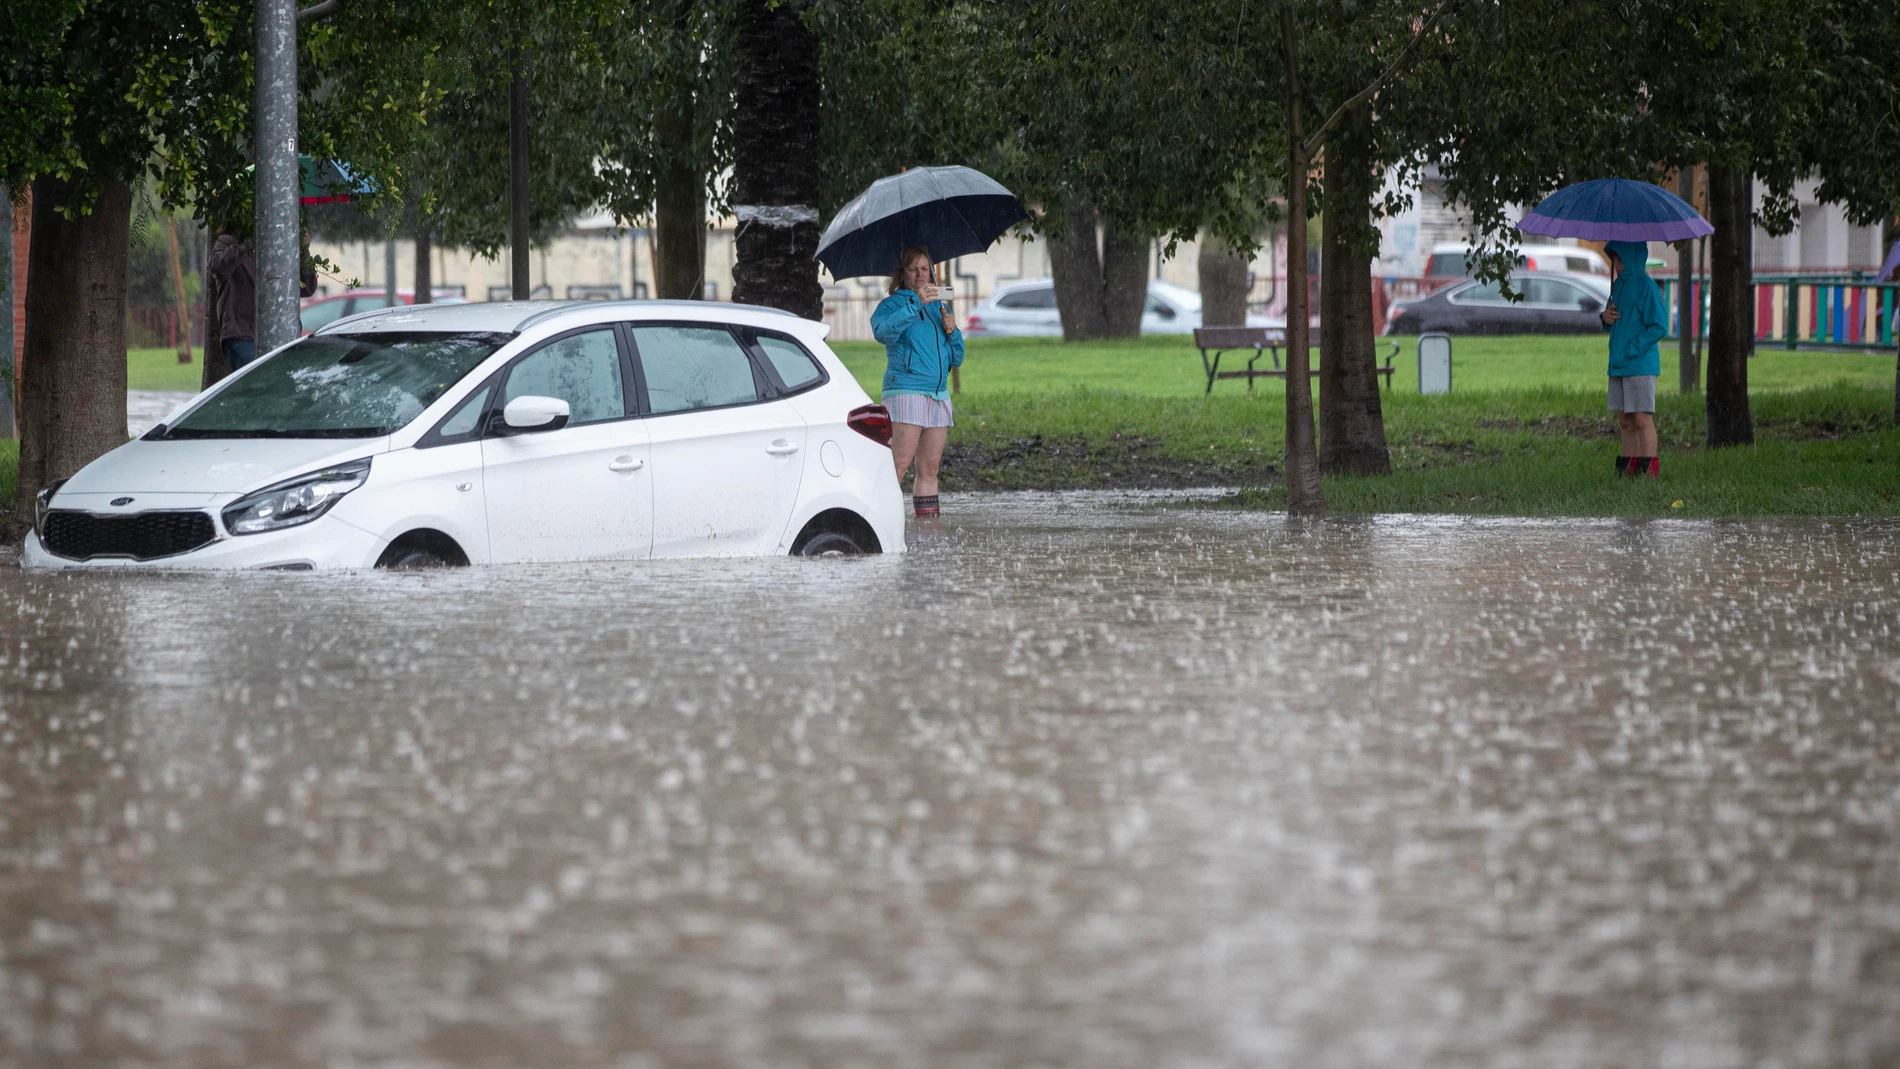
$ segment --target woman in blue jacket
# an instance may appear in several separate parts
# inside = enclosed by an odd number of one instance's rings
[[[914,459],[917,469],[912,488],[914,509],[919,517],[939,514],[938,473],[950,426],[954,423],[948,385],[951,370],[963,363],[964,343],[950,306],[938,300],[938,289],[931,281],[931,262],[926,247],[914,247],[904,250],[890,280],[890,292],[873,313],[871,323],[874,338],[887,348],[887,369],[882,382],[882,402],[890,411],[893,427],[891,446],[900,484]]]
[[[1605,248],[1614,278],[1609,304],[1600,317],[1609,334],[1608,407],[1620,414],[1622,451],[1615,464],[1619,475],[1659,477],[1659,462],[1654,414],[1660,363],[1657,342],[1667,333],[1667,315],[1658,286],[1646,273],[1647,243],[1612,241]]]

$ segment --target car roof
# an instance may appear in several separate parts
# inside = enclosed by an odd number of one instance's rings
[[[1522,244],[1518,247],[1521,254],[1530,250],[1549,251],[1555,253],[1597,257],[1601,259],[1601,254],[1596,250],[1583,246],[1568,246],[1538,243],[1540,244]],[[1430,255],[1465,253],[1471,252],[1472,246],[1468,243],[1437,243],[1432,246]]]
[[[691,300],[551,301],[546,300],[413,305],[373,310],[342,318],[316,331],[315,335],[399,332],[450,332],[519,333],[543,324],[570,322],[579,325],[594,321],[689,320],[753,325],[823,339],[827,327],[782,310],[762,306]]]

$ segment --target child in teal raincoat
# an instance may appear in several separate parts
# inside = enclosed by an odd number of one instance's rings
[[[1647,243],[1612,241],[1605,248],[1614,279],[1609,304],[1599,317],[1609,334],[1608,407],[1620,415],[1622,452],[1615,463],[1618,475],[1659,477],[1658,439],[1653,417],[1661,362],[1657,343],[1667,332],[1667,314],[1659,288],[1647,274]]]

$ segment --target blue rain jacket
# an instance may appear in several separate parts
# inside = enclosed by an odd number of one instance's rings
[[[1657,343],[1667,332],[1667,312],[1658,285],[1646,274],[1647,244],[1640,242],[1609,242],[1605,250],[1619,256],[1622,267],[1612,287],[1611,300],[1621,315],[1616,324],[1604,327],[1609,333],[1608,376],[1660,376],[1660,357]]]
[[[882,384],[882,394],[911,393],[943,397],[946,391],[950,370],[961,365],[964,357],[964,341],[959,328],[946,336],[942,329],[940,315],[935,308],[928,308],[914,291],[906,289],[894,292],[879,304],[871,318],[873,337],[887,348],[887,368]]]

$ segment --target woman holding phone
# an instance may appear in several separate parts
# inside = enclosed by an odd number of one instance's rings
[[[889,283],[889,294],[871,315],[873,337],[887,348],[887,366],[882,385],[882,402],[890,412],[893,425],[891,448],[900,484],[914,460],[917,469],[912,487],[914,511],[919,517],[939,514],[938,474],[949,428],[953,423],[949,386],[950,372],[964,361],[964,342],[948,299],[932,281],[932,265],[927,248],[919,246],[906,249],[899,257]]]

